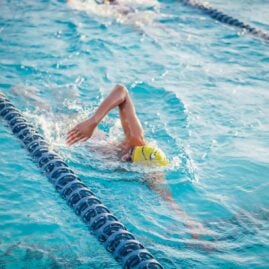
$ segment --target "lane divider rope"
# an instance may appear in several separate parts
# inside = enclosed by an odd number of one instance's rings
[[[127,229],[102,203],[94,194],[68,166],[58,154],[50,149],[48,144],[44,139],[26,119],[20,111],[7,99],[5,95],[0,92],[0,115],[8,124],[14,135],[18,137],[31,156],[33,160],[47,177],[49,181],[53,184],[57,192],[66,200],[68,204],[89,228],[100,242],[103,244],[107,251],[111,253],[117,262],[119,262],[124,269],[163,269],[162,265],[157,261],[154,257]]]
[[[233,17],[222,12],[217,9],[215,9],[206,4],[204,4],[198,1],[192,0],[178,0],[181,2],[186,5],[196,8],[203,12],[203,13],[220,22],[229,25],[237,27],[248,33],[261,38],[267,41],[269,41],[269,33],[267,33],[263,31],[249,25]]]

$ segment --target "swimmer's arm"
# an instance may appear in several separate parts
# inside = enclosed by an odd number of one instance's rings
[[[190,218],[180,207],[173,198],[171,192],[168,187],[166,181],[165,181],[163,173],[151,173],[146,181],[146,183],[150,189],[151,189],[160,195],[165,201],[169,203],[169,205],[173,207],[173,209],[175,209],[177,213],[181,218],[183,222],[187,219]]]
[[[151,174],[147,176],[146,185],[147,183],[148,187],[157,193],[167,202],[170,207],[177,215],[181,220],[185,227],[189,230],[192,235],[193,238],[199,238],[199,235],[205,234],[209,234],[208,233],[202,225],[202,224],[193,220],[178,204],[174,199],[172,196],[171,192],[168,187],[166,181],[165,181],[163,173],[151,173]]]
[[[108,113],[110,111],[114,108],[120,105],[124,102],[126,98],[127,92],[126,88],[119,85],[117,85],[113,90],[104,100],[100,105],[93,116],[94,120],[97,124],[101,122],[101,121]]]
[[[108,113],[109,111],[118,106],[122,104],[125,100],[127,94],[128,94],[127,90],[123,87],[119,85],[117,85],[114,89],[104,100],[100,105],[92,117],[78,124],[69,131],[67,137],[67,144],[70,145],[80,141],[85,141],[90,138],[93,134],[94,131],[97,126],[101,121]]]

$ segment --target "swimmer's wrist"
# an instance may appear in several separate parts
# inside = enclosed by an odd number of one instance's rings
[[[90,125],[94,125],[95,127],[99,124],[100,120],[99,122],[96,116],[96,115],[94,115],[88,119],[89,126]]]

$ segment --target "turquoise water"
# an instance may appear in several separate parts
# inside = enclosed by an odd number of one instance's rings
[[[87,4],[74,1],[71,6],[62,1],[5,1],[0,2],[0,86],[2,91],[17,105],[82,179],[111,210],[146,246],[166,268],[269,268],[269,262],[269,201],[268,197],[269,159],[269,95],[268,90],[269,72],[269,55],[268,44],[229,26],[222,25],[196,11],[175,1],[130,1],[137,12],[124,16],[117,8],[96,6],[91,2]],[[0,268],[119,268],[119,266],[89,232],[85,226],[70,209],[31,160],[17,140],[1,122],[0,127]],[[107,138],[68,148],[65,144],[65,134],[73,124],[91,114],[116,83],[122,83],[128,87],[143,125],[147,139],[163,149],[171,161],[171,165],[163,173],[174,200],[190,216],[210,231],[215,232],[213,236],[200,241],[192,239],[181,219],[162,198],[143,183],[145,176],[153,172],[146,169],[141,173],[140,168],[105,159],[101,154],[88,150],[92,144],[112,143],[122,137],[116,110],[108,115],[99,127],[107,133]],[[212,1],[213,6],[265,31],[269,31],[269,4],[265,1]]]

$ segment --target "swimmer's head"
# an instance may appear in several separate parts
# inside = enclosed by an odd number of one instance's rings
[[[132,157],[132,161],[135,163],[137,163],[161,166],[165,166],[169,164],[169,162],[164,153],[159,149],[153,146],[146,145],[144,146],[138,146],[133,148]]]

